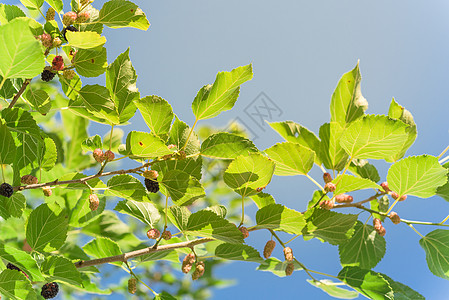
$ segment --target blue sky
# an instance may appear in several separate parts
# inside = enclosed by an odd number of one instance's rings
[[[407,154],[414,155],[425,153],[438,155],[449,143],[448,99],[449,57],[449,4],[445,1],[333,1],[135,1],[146,13],[152,25],[146,33],[133,30],[105,30],[110,50],[108,55],[111,60],[130,45],[132,61],[139,75],[137,84],[142,95],[156,94],[170,101],[175,111],[185,122],[192,124],[194,120],[190,105],[199,88],[213,81],[217,72],[253,62],[254,76],[252,81],[243,85],[239,100],[232,111],[224,113],[210,122],[217,126],[226,126],[228,121],[236,118],[244,122],[256,137],[255,143],[261,150],[282,140],[266,126],[260,126],[246,114],[254,105],[254,100],[262,92],[278,106],[279,111],[274,112],[269,121],[293,120],[317,132],[321,124],[328,121],[330,97],[341,75],[353,68],[359,58],[362,75],[362,92],[369,103],[368,113],[374,114],[387,113],[392,97],[412,112],[418,127],[418,138]],[[412,287],[429,299],[446,299],[449,282],[433,275],[427,268],[424,251],[418,243],[420,237],[408,227],[387,222],[387,254],[374,269]],[[254,271],[256,263],[231,263],[217,271],[217,276],[237,279],[237,284],[229,288],[214,291],[213,299],[282,299],[331,299],[325,293],[309,285],[303,272],[295,272],[293,276],[281,279],[267,273]],[[336,275],[340,269],[337,247],[315,241],[304,242],[299,237],[292,245],[296,255],[308,268]],[[304,208],[315,186],[302,177],[275,177],[267,189],[278,202],[299,210]],[[417,220],[440,221],[449,213],[449,204],[440,198],[422,199],[411,197],[395,209],[404,218]],[[251,233],[248,243],[261,250],[269,236],[266,232]],[[377,161],[381,177],[385,179],[388,164]],[[133,121],[133,126],[139,127],[146,126],[138,116]],[[435,228],[417,227],[423,235]],[[367,216],[363,214],[360,219],[364,221]],[[282,255],[278,248],[278,258]]]
[[[250,115],[264,101],[277,109],[265,118],[269,121],[293,120],[317,133],[320,125],[328,121],[330,97],[341,75],[353,68],[359,59],[362,76],[362,92],[369,103],[368,113],[375,114],[386,113],[392,97],[412,112],[418,127],[418,138],[407,154],[414,155],[426,153],[437,155],[449,144],[448,120],[449,79],[449,3],[445,1],[377,1],[373,2],[352,0],[304,1],[184,1],[133,1],[143,9],[152,25],[147,32],[132,29],[106,30],[109,63],[129,47],[131,59],[139,77],[137,84],[142,96],[156,94],[169,101],[180,118],[191,125],[194,120],[191,103],[198,90],[205,84],[212,83],[217,72],[252,63],[254,70],[254,80],[244,84],[234,109],[210,121],[214,126],[225,127],[230,120],[237,119],[246,124],[260,150],[282,141],[279,136]],[[449,282],[433,275],[427,268],[424,251],[418,243],[420,237],[408,227],[387,222],[387,254],[374,270],[385,273],[394,279],[410,286],[430,300],[447,299]],[[255,271],[256,263],[229,263],[219,269],[216,275],[221,278],[234,278],[238,281],[233,287],[213,291],[213,299],[300,299],[331,299],[328,295],[306,283],[307,275],[303,272],[296,272],[289,278],[279,278],[269,273]],[[306,242],[299,238],[291,244],[297,258],[311,269],[336,275],[340,269],[337,247],[314,240]],[[298,177],[275,177],[266,191],[272,194],[278,202],[299,210],[304,208],[315,187],[306,178]],[[395,209],[401,217],[414,220],[439,221],[449,214],[449,204],[440,198],[421,199],[410,197]],[[269,236],[267,232],[254,232],[246,242],[260,250]],[[147,128],[140,115],[132,119],[132,125],[124,129],[128,130]],[[376,163],[384,180],[389,165],[380,161]],[[436,228],[416,227],[423,235]],[[105,1],[96,0],[93,5],[99,9]],[[312,174],[318,179],[321,173],[316,170]],[[91,133],[102,128],[92,127]],[[283,257],[279,248],[276,256]],[[364,221],[367,216],[363,214],[360,219]]]

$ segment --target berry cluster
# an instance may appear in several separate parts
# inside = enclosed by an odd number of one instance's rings
[[[55,73],[51,71],[51,67],[45,67],[42,73],[41,74],[41,79],[46,82],[48,82],[52,80],[55,76],[56,73]]]
[[[95,194],[90,194],[89,197],[89,207],[91,211],[94,211],[98,209],[99,205],[99,199],[97,195]]]
[[[376,218],[373,219],[373,224],[374,228],[379,235],[381,236],[385,236],[386,232],[386,229],[383,227],[382,222],[380,219]]]
[[[128,292],[132,294],[135,294],[137,290],[137,279],[133,277],[128,280]]]
[[[164,232],[163,230],[162,237],[164,240],[170,240],[172,237],[172,235],[170,231],[166,230]]]
[[[245,239],[249,236],[249,232],[247,228],[242,226],[243,227],[240,227],[238,228],[241,233],[242,233],[243,239]]]
[[[198,262],[197,262],[195,266],[195,270],[192,275],[192,280],[196,280],[203,276],[205,271],[205,266],[204,262],[200,261]]]
[[[268,259],[271,255],[276,245],[276,242],[273,240],[269,240],[264,247],[263,254],[264,258]]]
[[[291,262],[292,262],[294,258],[292,249],[290,247],[286,247],[283,249],[285,260]]]
[[[148,191],[148,192],[153,193],[157,193],[159,190],[159,183],[157,181],[146,178],[145,177],[144,183],[145,181],[145,185]]]
[[[0,185],[0,195],[4,196],[5,197],[10,198],[13,194],[14,191],[12,186],[11,185],[7,183],[4,183]]]
[[[37,184],[38,182],[38,178],[32,175],[25,175],[21,177],[21,183],[24,184],[29,185],[33,184]]]
[[[43,286],[41,290],[41,294],[44,299],[48,299],[56,297],[59,291],[59,287],[57,283],[55,282],[50,282],[52,283],[47,283]]]
[[[160,236],[160,232],[159,230],[155,228],[152,228],[147,231],[147,237],[150,239],[158,239]]]
[[[190,272],[195,261],[195,256],[193,253],[189,253],[183,260],[182,265],[182,272],[186,274]]]

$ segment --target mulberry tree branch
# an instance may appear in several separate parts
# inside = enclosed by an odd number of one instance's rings
[[[93,175],[88,176],[78,179],[62,181],[56,180],[49,182],[43,183],[33,184],[22,186],[18,186],[14,187],[14,191],[20,191],[28,189],[34,189],[41,188],[47,186],[67,185],[74,183],[84,183],[90,180],[101,177],[113,175],[119,175],[123,174],[134,173],[140,170],[153,164],[153,162],[150,162],[138,167],[131,169],[111,171]]]
[[[172,244],[158,246],[156,249],[151,246],[143,249],[138,250],[125,253],[119,255],[90,260],[76,262],[75,265],[76,268],[81,268],[109,263],[114,262],[126,262],[130,259],[147,254],[155,253],[157,252],[182,248],[191,248],[197,245],[216,240],[212,238],[200,238],[195,240],[183,242]]]

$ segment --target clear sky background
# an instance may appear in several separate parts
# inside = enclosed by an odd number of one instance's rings
[[[359,58],[362,77],[362,92],[369,103],[368,114],[386,114],[392,97],[412,112],[418,127],[418,138],[406,155],[430,154],[437,155],[449,144],[449,83],[449,1],[382,1],[331,0],[325,1],[262,1],[258,0],[196,1],[156,1],[134,0],[146,14],[151,24],[147,32],[131,29],[112,30],[105,27],[109,63],[129,47],[131,59],[139,77],[137,84],[142,97],[153,94],[161,96],[171,103],[176,114],[188,124],[193,124],[194,117],[190,106],[197,92],[204,84],[213,83],[217,72],[229,70],[253,62],[254,79],[242,86],[240,96],[233,110],[210,121],[214,126],[225,127],[230,120],[236,119],[246,124],[259,148],[263,150],[283,139],[252,115],[256,107],[264,114],[263,101],[277,110],[264,118],[269,121],[293,120],[317,133],[320,125],[330,120],[329,105],[332,93],[341,75],[353,68]],[[386,225],[387,254],[374,269],[412,287],[428,299],[443,300],[448,298],[449,282],[433,275],[427,268],[424,251],[418,244],[420,237],[404,224],[394,225],[387,220]],[[217,269],[216,277],[237,279],[234,286],[213,291],[213,299],[332,299],[328,295],[306,283],[307,275],[303,272],[296,272],[288,278],[278,278],[270,273],[255,271],[256,263],[233,262]],[[297,258],[311,269],[335,275],[341,270],[337,247],[314,240],[306,242],[299,238],[290,244]],[[266,190],[280,203],[301,211],[310,199],[315,186],[304,177],[275,177]],[[411,197],[394,209],[401,217],[414,220],[441,221],[449,212],[449,203],[438,197],[423,199]],[[261,251],[269,236],[268,232],[253,232],[247,242]],[[147,128],[139,114],[125,131]],[[385,162],[375,162],[384,181],[388,167]],[[423,235],[435,228],[416,227]],[[99,9],[105,1],[96,0],[93,5]],[[274,255],[283,257],[279,246]],[[316,170],[311,174],[318,178],[322,175]],[[359,218],[365,222],[367,214]],[[266,96],[257,98],[262,91]],[[98,127],[91,127],[92,134]]]

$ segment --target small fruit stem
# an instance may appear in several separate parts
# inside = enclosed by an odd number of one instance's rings
[[[292,238],[283,244],[285,244],[286,245],[300,236],[300,234],[296,235]]]
[[[412,224],[408,224],[408,226],[412,228],[415,232],[423,238],[425,237],[421,234],[421,233],[416,230]]]
[[[341,180],[348,169],[351,163],[353,158],[351,157],[350,157],[348,162],[345,167],[342,173],[341,174],[340,179],[334,184],[337,185],[338,185]]]
[[[324,192],[324,188],[315,180],[309,175],[307,174],[306,173],[306,177],[310,180],[316,185]]]
[[[449,144],[440,154],[438,157],[439,160],[449,149]]]
[[[144,282],[141,280],[140,279],[132,270],[129,265],[127,261],[125,261],[125,263],[128,269],[128,272],[141,283],[149,289],[154,295],[154,296],[158,296],[159,294],[157,293],[149,286]]]
[[[402,196],[401,194],[390,207],[387,211],[386,214],[390,213],[391,211],[394,207],[399,201],[399,200]]]
[[[188,143],[191,135],[198,121],[198,119],[196,118],[194,123],[190,131],[185,143],[180,150],[184,150]]]
[[[440,224],[444,224],[449,218],[449,214],[448,216],[445,216],[447,217],[443,219],[440,223]]]
[[[244,209],[244,196],[242,196],[242,210],[241,221],[238,227],[242,226],[244,222],[244,214],[245,216]]]

